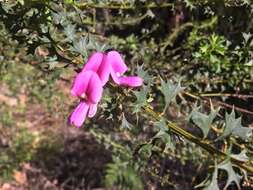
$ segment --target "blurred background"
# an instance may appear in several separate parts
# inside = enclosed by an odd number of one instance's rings
[[[224,126],[225,115],[235,109],[236,117],[242,116],[241,123],[251,129],[253,118],[252,68],[253,64],[253,3],[249,0],[102,0],[75,1],[69,0],[52,1],[46,0],[10,0],[0,2],[0,190],[40,190],[117,189],[136,190],[175,189],[179,190],[204,189],[252,189],[252,175],[245,175],[240,169],[226,166],[223,172],[219,171],[217,186],[206,185],[207,180],[214,182],[215,178],[211,179],[219,158],[214,157],[197,145],[177,135],[169,135],[163,131],[163,120],[156,121],[139,108],[149,102],[155,111],[201,139],[207,139],[212,144]],[[110,84],[105,88],[98,112],[94,118],[87,120],[80,129],[67,125],[68,117],[79,101],[69,95],[72,81],[93,51],[105,51],[114,49],[120,52],[129,68],[128,74],[138,75],[144,78],[145,83],[144,88],[138,89],[123,88]],[[252,166],[252,137],[245,144],[236,138],[237,148],[233,148],[233,138],[214,145],[225,152],[232,150],[238,154],[243,150],[248,151],[239,155]],[[199,122],[191,118],[194,109],[206,114],[219,107],[221,108],[213,124],[213,131],[209,132],[198,126]],[[170,97],[164,100],[166,94]]]

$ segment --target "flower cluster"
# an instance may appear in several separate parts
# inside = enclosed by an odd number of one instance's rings
[[[76,77],[73,83],[71,91],[72,95],[79,98],[80,102],[71,114],[69,118],[69,123],[78,127],[82,126],[87,116],[91,118],[96,114],[98,102],[102,99],[103,88],[108,81],[110,76],[115,83],[119,85],[127,86],[132,87],[137,87],[142,85],[143,79],[137,76],[123,76],[128,69],[121,56],[117,51],[111,51],[107,53],[97,52],[93,53],[92,55],[84,66],[82,70]]]

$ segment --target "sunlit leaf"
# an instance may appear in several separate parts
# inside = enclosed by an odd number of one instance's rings
[[[243,127],[241,124],[241,118],[235,118],[235,113],[233,109],[232,112],[230,114],[226,113],[225,120],[225,131],[224,129],[223,133],[217,140],[223,139],[231,135],[240,137],[241,139],[246,140],[252,135],[252,129],[247,127]]]
[[[212,109],[210,113],[208,114],[210,115],[208,115],[201,113],[195,109],[194,109],[191,114],[191,119],[195,125],[201,129],[204,137],[205,138],[207,137],[208,133],[209,132],[214,119],[215,119],[216,116],[219,111],[219,109],[216,110]]]
[[[68,42],[69,41],[73,41],[75,39],[76,33],[75,27],[77,26],[70,24],[69,24],[65,27],[64,28],[64,33],[67,37]]]
[[[231,154],[231,158],[232,157],[240,161],[245,162],[249,161],[249,157],[246,155],[247,151],[245,148],[244,150],[243,150],[238,154]]]
[[[216,166],[215,167],[215,168],[211,181],[204,189],[205,190],[219,190],[218,181],[218,170]]]
[[[240,176],[237,175],[234,170],[232,166],[232,164],[230,160],[228,159],[224,161],[218,165],[218,169],[224,170],[227,172],[228,178],[225,186],[225,190],[233,181],[237,186],[239,190],[240,188],[240,178],[241,180]]]
[[[176,96],[176,95],[184,89],[185,88],[181,87],[181,81],[177,82],[179,83],[174,84],[173,82],[169,81],[165,82],[162,78],[161,81],[161,91],[163,94],[165,98],[165,104],[164,111],[165,111],[170,103]]]
[[[147,102],[147,98],[151,83],[148,83],[148,85],[142,85],[144,86],[140,89],[142,90],[136,91],[133,92],[137,99],[135,103],[134,112],[135,113],[139,112],[140,111],[142,106],[145,106]]]
[[[74,41],[73,44],[73,48],[72,50],[84,56],[85,57],[87,57],[87,45],[88,41],[87,37],[81,37],[78,41]]]

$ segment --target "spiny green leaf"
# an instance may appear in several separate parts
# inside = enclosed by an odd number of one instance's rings
[[[70,24],[69,24],[65,27],[64,28],[64,33],[67,37],[68,42],[69,41],[73,41],[75,39],[76,33],[75,35],[76,32],[75,27],[77,26]]]
[[[159,129],[158,133],[152,138],[158,138],[162,140],[165,144],[165,150],[171,149],[169,150],[174,150],[175,148],[172,142],[170,134],[168,132],[169,130],[164,119],[159,120],[161,121],[155,122],[155,126]]]
[[[73,47],[72,50],[84,56],[85,57],[87,57],[87,50],[88,38],[86,37],[81,37],[78,41],[74,41],[73,43]]]
[[[142,106],[145,106],[147,102],[147,98],[148,92],[150,88],[151,83],[148,83],[148,85],[143,85],[142,89],[139,91],[135,91],[133,92],[137,99],[135,103],[134,112],[135,113],[139,112]]]
[[[168,127],[166,125],[166,121],[163,119],[161,119],[161,120],[154,123],[154,124],[159,130],[164,131],[168,131]]]
[[[163,143],[164,141],[165,145],[165,150],[171,149],[169,150],[174,150],[175,148],[171,140],[171,136],[168,134],[169,133],[161,130],[152,138],[157,139],[161,139]]]
[[[243,127],[241,124],[241,118],[235,118],[235,113],[233,109],[232,112],[229,114],[226,113],[225,120],[226,120],[225,125],[225,129],[223,133],[217,140],[223,139],[231,135],[240,137],[242,139],[246,141],[252,134],[252,129],[247,127]]]
[[[143,79],[145,81],[143,82],[149,83],[152,79],[152,78],[148,73],[147,71],[143,69],[143,65],[137,65],[137,75]]]
[[[210,115],[208,115],[201,113],[195,109],[194,109],[191,114],[191,119],[195,125],[201,129],[203,134],[204,138],[206,138],[211,127],[212,123],[216,116],[219,111],[219,109],[216,110],[212,109],[210,113],[208,114]]]
[[[129,123],[125,117],[124,112],[122,115],[122,120],[121,127],[125,129],[131,129],[132,126],[133,125]]]
[[[216,165],[215,168],[212,178],[212,179],[209,185],[204,188],[204,190],[219,190],[218,181],[218,170]]]
[[[240,189],[240,185],[239,184],[240,180],[240,176],[237,175],[234,170],[232,166],[232,164],[230,160],[228,159],[226,160],[225,160],[221,163],[218,165],[218,168],[226,171],[228,176],[228,178],[224,189],[226,189],[232,182],[236,182],[234,183],[237,185],[238,189]]]
[[[166,103],[164,108],[164,112],[166,110],[169,104],[176,96],[176,95],[184,89],[185,88],[181,87],[181,81],[180,81],[176,84],[172,83],[174,82],[168,81],[166,82],[161,79],[161,91],[163,94],[165,98],[165,103]]]
[[[243,150],[238,154],[231,154],[231,158],[232,157],[240,161],[245,162],[249,161],[249,157],[246,155],[247,151],[245,148],[244,150]]]
[[[247,43],[252,36],[252,34],[250,33],[242,33],[243,37],[245,42]]]
[[[67,16],[65,12],[61,12],[57,13],[52,13],[53,21],[55,24],[59,24],[64,25],[64,24],[67,20]]]

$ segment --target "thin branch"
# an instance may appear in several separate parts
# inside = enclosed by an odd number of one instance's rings
[[[212,100],[212,102],[213,102],[224,108],[224,107],[232,109],[236,109],[234,110],[238,111],[242,113],[245,113],[251,115],[253,115],[253,112],[242,108],[238,107],[234,105],[232,105],[216,100]],[[193,94],[189,92],[184,92],[182,93],[192,98],[197,100],[201,100],[205,102],[205,103],[209,103],[208,99],[204,97],[202,97],[199,95]]]
[[[89,8],[102,9],[112,9],[129,10],[133,10],[137,8],[147,9],[162,8],[170,8],[174,7],[174,4],[172,3],[165,3],[158,5],[153,3],[148,5],[137,6],[133,5],[125,5],[121,4],[115,5],[100,5],[96,4],[82,3],[75,3],[74,5],[80,9],[82,10],[85,9]]]
[[[253,95],[240,94],[226,93],[203,93],[199,94],[199,96],[204,97],[231,97],[242,98],[246,99],[251,98],[253,98]]]
[[[226,159],[228,157],[227,153],[221,151],[217,149],[213,146],[207,141],[204,141],[193,135],[175,124],[168,120],[166,120],[167,122],[167,126],[171,131],[180,136],[198,145],[208,152],[213,155],[217,155],[221,157],[222,159]],[[231,157],[231,162],[236,165],[250,173],[253,174],[253,167],[245,163],[244,163],[237,159],[233,157]],[[156,120],[159,121],[163,118],[153,110],[152,108],[146,106],[142,108],[144,111]]]

